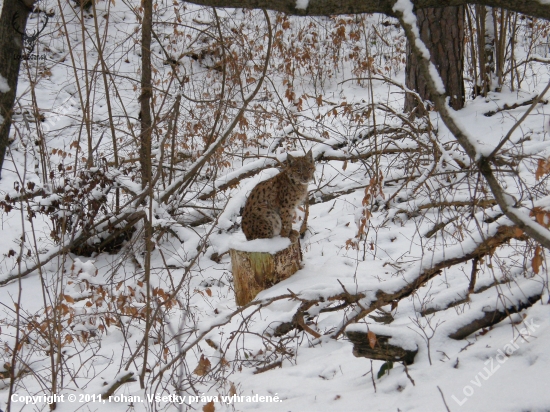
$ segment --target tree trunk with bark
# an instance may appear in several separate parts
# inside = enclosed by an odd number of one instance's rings
[[[422,39],[430,51],[431,60],[435,65],[443,81],[447,96],[450,96],[450,104],[456,111],[464,106],[465,94],[463,77],[464,59],[464,6],[457,7],[430,8],[417,10],[417,22]],[[406,85],[409,89],[417,91],[423,100],[432,100],[425,80],[421,72],[416,54],[412,52],[409,44],[407,52],[406,75]],[[404,111],[411,112],[418,107],[418,103],[412,94],[406,94]],[[420,116],[422,114],[423,108],[419,107],[417,111]]]
[[[495,36],[493,16],[493,12],[492,8],[478,5],[475,7],[476,13],[476,25],[478,46],[477,50],[479,66],[479,77],[476,81],[474,93],[475,96],[481,95],[485,97],[492,87],[492,83],[495,70],[494,54],[495,46]]]
[[[32,9],[34,2],[33,0],[5,0],[3,4],[0,20],[0,178],[6,152],[9,142],[9,136],[11,125],[11,121],[16,94],[19,71],[22,53],[24,45],[23,40],[23,36],[19,33],[25,33],[27,18]]]
[[[140,115],[141,121],[140,144],[140,161],[142,177],[142,188],[146,187],[151,178],[152,171],[151,162],[151,145],[152,127],[151,104],[152,93],[151,72],[151,51],[152,29],[152,0],[144,0],[143,5],[142,38],[141,56],[142,60],[141,94],[139,98],[140,102]]]
[[[289,277],[297,271],[300,267],[300,262],[302,258],[299,241],[296,241],[286,248],[276,253],[262,252],[251,252],[233,249],[230,250],[236,302],[239,306],[245,305],[254,299],[258,293]]]

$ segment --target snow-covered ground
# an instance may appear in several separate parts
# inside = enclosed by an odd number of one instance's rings
[[[277,49],[261,94],[214,162],[186,189],[166,203],[159,200],[171,185],[164,175],[155,187],[151,219],[155,229],[149,292],[144,275],[143,219],[120,250],[84,256],[73,253],[55,254],[83,233],[79,220],[63,232],[63,217],[91,211],[93,200],[108,199],[98,213],[90,215],[95,223],[115,210],[113,181],[121,187],[121,205],[141,190],[138,177],[139,122],[140,24],[134,13],[137,2],[112,1],[96,3],[106,61],[114,80],[109,86],[120,157],[128,161],[116,171],[106,98],[91,12],[82,12],[62,4],[68,36],[56,2],[44,6],[53,13],[36,49],[48,57],[20,75],[14,137],[0,181],[0,195],[7,206],[0,213],[0,374],[0,408],[4,412],[11,392],[11,411],[49,409],[44,399],[23,397],[57,393],[56,411],[96,410],[313,411],[550,411],[549,371],[550,313],[547,264],[542,250],[519,234],[479,259],[474,290],[469,294],[473,258],[452,264],[513,223],[501,214],[486,186],[435,111],[426,118],[408,119],[401,113],[404,91],[381,76],[403,83],[403,32],[391,25],[378,26],[389,45],[371,42],[374,65],[381,68],[372,81],[346,81],[357,76],[354,64],[364,57],[336,58],[321,72],[322,59],[340,49],[352,53],[352,33],[362,27],[369,31],[384,18],[366,16],[359,26],[351,20],[285,18],[271,14]],[[229,249],[276,250],[286,247],[286,239],[246,242],[240,228],[240,210],[255,184],[278,173],[277,162],[285,162],[286,154],[301,155],[311,148],[316,160],[315,181],[311,183],[307,230],[301,240],[303,263],[298,273],[258,294],[257,303],[241,309],[235,303]],[[189,95],[207,100],[221,91],[219,71],[207,68],[220,54],[196,60],[190,55],[211,44],[197,30],[218,34],[212,13],[189,5],[158,3],[155,14],[158,39],[153,42],[156,110],[166,117],[180,90],[184,92],[179,122],[177,179],[201,155],[216,106],[195,102]],[[540,161],[550,156],[548,105],[539,104],[511,137],[498,172],[501,185],[524,206],[524,212],[547,206],[546,179],[536,176]],[[508,88],[470,101],[455,116],[481,153],[489,154],[530,106],[523,105],[543,89],[549,76],[544,65],[530,66],[521,90]],[[378,308],[344,329],[393,336],[391,343],[418,352],[412,365],[395,364],[385,373],[379,373],[385,362],[353,356],[353,345],[345,336],[343,327],[383,294],[396,293],[417,284],[414,293]],[[218,11],[226,37],[234,26],[249,36],[241,45],[232,37],[226,51],[252,55],[241,68],[245,82],[256,82],[267,42],[262,12]],[[488,312],[508,309],[533,296],[541,296],[532,306],[457,341],[448,336]],[[90,138],[96,161],[91,173],[73,176],[74,169],[83,170],[88,153],[82,96],[89,98]],[[169,82],[172,66],[163,63],[165,50],[179,58],[178,75],[192,79],[180,89]],[[301,317],[313,333],[295,328],[279,333],[277,327],[292,322],[304,301],[315,301]],[[44,146],[35,145],[36,125],[31,108],[34,99],[43,116]],[[284,55],[293,46],[297,63],[292,91]],[[99,396],[129,371],[137,380],[122,384],[107,401]],[[157,162],[162,158],[161,140],[170,128],[165,118],[153,142]],[[16,372],[21,374],[10,389],[8,375],[17,338]],[[244,99],[237,87],[229,87],[227,101],[239,104]],[[227,103],[220,128],[226,127],[237,110]],[[207,199],[199,196],[241,176],[245,176]],[[21,197],[21,187],[37,196],[13,204],[6,200]],[[439,264],[443,267],[420,284],[417,278]],[[53,256],[44,265],[19,279],[16,275]],[[125,206],[129,212],[149,211],[142,203]],[[150,308],[156,319],[146,331],[145,315]],[[142,389],[139,377],[144,369],[144,345],[148,349]],[[341,294],[360,296],[348,305]],[[305,213],[301,209],[294,224],[299,228]],[[110,230],[106,224],[93,241]],[[349,37],[343,42],[339,25]]]

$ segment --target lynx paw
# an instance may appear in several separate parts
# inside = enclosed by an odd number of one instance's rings
[[[295,230],[291,230],[288,236],[292,243],[294,243],[298,240],[299,236],[299,232],[298,232]]]

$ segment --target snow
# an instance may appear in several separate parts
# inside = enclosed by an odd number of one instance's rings
[[[138,158],[138,93],[130,80],[139,80],[139,29],[133,2],[96,2],[100,17],[108,12],[110,24],[104,50],[118,89],[112,91],[115,126],[124,167],[114,169],[102,81],[94,83],[92,146],[98,145],[94,174],[115,181],[115,187],[98,183],[82,188],[86,195],[70,208],[61,189],[88,181],[68,166],[87,153],[87,138],[64,33],[53,33],[45,43],[54,55],[36,85],[37,106],[45,113],[46,156],[55,178],[44,182],[40,153],[33,141],[36,124],[14,117],[20,131],[13,137],[0,182],[0,199],[28,194],[30,204],[15,202],[9,213],[0,208],[0,326],[0,373],[16,345],[16,307],[21,307],[20,332],[25,333],[16,370],[33,369],[16,383],[18,396],[50,394],[51,361],[45,326],[52,307],[70,310],[59,317],[62,366],[56,411],[92,410],[135,411],[201,409],[213,397],[216,411],[397,411],[445,411],[442,394],[451,411],[545,411],[550,403],[547,379],[550,363],[550,310],[545,250],[538,273],[534,269],[535,242],[511,239],[479,260],[473,293],[469,293],[473,259],[441,269],[422,285],[417,276],[435,265],[465,256],[496,233],[499,227],[514,225],[496,206],[480,204],[492,196],[436,112],[415,121],[402,116],[403,64],[388,71],[392,83],[374,79],[371,84],[346,81],[357,76],[351,60],[340,59],[331,75],[307,77],[308,65],[297,66],[292,101],[283,98],[288,86],[282,58],[273,55],[265,94],[252,102],[246,115],[250,125],[234,129],[250,140],[242,142],[232,134],[195,177],[189,187],[165,204],[158,200],[205,156],[203,134],[183,128],[191,116],[197,127],[210,124],[211,106],[202,111],[183,97],[177,144],[179,157],[170,183],[168,172],[158,179],[151,204],[153,239],[148,307],[142,219],[120,249],[83,256],[57,253],[83,232],[77,224],[53,240],[52,233],[66,220],[106,196],[106,209],[115,211],[115,188],[120,197],[120,213],[146,212],[149,220],[149,202],[132,202],[130,193],[141,194]],[[307,230],[301,239],[302,267],[292,276],[259,292],[250,308],[235,305],[229,248],[273,254],[289,245],[288,238],[246,240],[240,228],[240,213],[253,186],[279,173],[288,153],[299,156],[311,149],[317,159],[315,181],[311,183]],[[538,105],[503,148],[497,176],[509,196],[520,201],[513,213],[544,236],[549,231],[530,216],[532,206],[549,208],[548,177],[534,178],[539,161],[550,158],[547,105]],[[464,109],[451,113],[482,156],[489,154],[529,107],[521,105],[537,94],[548,76],[545,66],[536,65],[519,91],[504,90],[468,101]],[[396,361],[390,372],[377,379],[383,361],[354,357],[352,343],[336,332],[383,295],[409,288],[415,293],[374,310],[344,329],[391,336],[391,344],[418,351],[414,363],[406,368]],[[192,5],[164,7],[159,2],[158,35],[177,57],[192,41],[178,41],[172,22],[177,7],[185,25],[195,25],[186,35],[209,30],[211,12]],[[460,340],[449,339],[451,333],[495,310],[503,311],[540,295],[538,302],[495,325]],[[320,58],[312,67],[330,67],[322,52],[335,46],[330,36],[322,37],[339,19],[288,19],[301,29],[320,20],[322,31],[308,37],[307,53]],[[220,74],[185,56],[178,61],[186,75],[199,77],[197,90],[220,93],[209,81]],[[217,11],[228,37],[234,25],[244,31],[263,18],[249,11]],[[79,15],[63,2],[64,12],[71,16],[69,35],[83,74],[83,46],[93,50],[93,42],[82,43]],[[100,394],[129,371],[139,378],[143,365],[152,371],[145,373],[145,391],[138,381],[124,383],[109,400],[90,400],[90,395]],[[29,74],[22,70],[17,93],[22,108],[31,108]],[[167,118],[179,88],[157,97],[160,118]],[[377,25],[387,43],[404,45],[402,32],[391,25]],[[414,30],[416,21],[410,1],[398,0],[394,8]],[[113,217],[97,226],[94,239],[101,242],[119,222]],[[318,337],[297,328],[281,334],[302,309],[304,324],[322,336]],[[296,26],[282,34],[281,45],[299,50]],[[172,69],[154,60],[159,91]],[[259,48],[262,31],[248,33],[247,54]],[[387,62],[376,51],[387,47],[377,40],[370,50],[380,71]],[[146,335],[145,310],[160,310],[158,318]],[[236,111],[229,103],[219,127],[220,137]],[[5,411],[9,391],[5,380],[0,379],[0,409]],[[211,362],[211,373],[195,374],[203,356]],[[262,59],[262,52],[242,65],[252,72]],[[161,124],[155,153],[158,160],[166,123]],[[298,209],[293,225],[298,230],[307,212]],[[381,16],[362,16],[367,31]],[[102,208],[97,215],[81,216],[97,224],[105,216]],[[41,269],[17,280],[18,273],[36,265]],[[97,56],[89,52],[89,73],[98,65]],[[281,122],[259,119],[275,111]],[[368,157],[374,150],[402,152]],[[148,360],[145,366],[141,342],[148,344]],[[13,402],[10,410],[29,409],[20,402]],[[378,172],[384,177],[380,187],[372,185]],[[357,234],[367,211],[369,217],[362,234]],[[68,402],[68,395],[82,396],[83,402]],[[377,318],[389,314],[393,320],[386,325]],[[346,43],[341,46],[344,56],[353,49]],[[93,34],[93,18],[83,21]],[[240,177],[235,184],[223,190],[218,188]],[[239,43],[232,43],[231,52],[240,53]],[[357,304],[348,305],[350,295],[357,295]],[[296,7],[308,8],[307,1],[298,0]],[[357,22],[349,19],[346,35]],[[42,399],[35,409],[49,408]],[[370,109],[375,115],[358,121]],[[229,95],[239,105],[239,93]]]
[[[414,351],[418,350],[419,345],[421,342],[416,334],[405,326],[398,327],[385,325],[375,324],[368,325],[362,324],[352,324],[346,328],[346,331],[351,332],[359,332],[368,333],[369,331],[373,332],[377,336],[392,336],[388,341],[388,343],[402,348],[406,350]]]
[[[308,6],[309,0],[296,0],[296,9],[301,9],[306,10]]]
[[[238,233],[232,235],[218,236],[213,243],[217,251],[223,253],[230,249],[235,249],[241,251],[250,252],[269,253],[274,254],[287,248],[291,244],[290,239],[278,236],[270,239],[258,239],[247,241],[243,233]]]
[[[0,92],[5,93],[7,93],[10,89],[6,78],[4,78],[0,73]]]

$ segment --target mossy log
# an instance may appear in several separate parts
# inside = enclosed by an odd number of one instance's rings
[[[370,344],[367,332],[355,331],[348,331],[344,333],[353,344],[353,354],[357,357],[365,357],[371,359],[396,362],[403,362],[408,365],[412,364],[419,349],[414,350],[410,350],[394,345],[388,343],[392,336],[376,335],[376,343],[373,349]]]
[[[275,253],[267,252],[253,252],[234,249],[230,249],[235,295],[237,305],[241,306],[246,304],[253,300],[258,293],[289,277],[299,270],[302,258],[299,239],[286,248]]]

